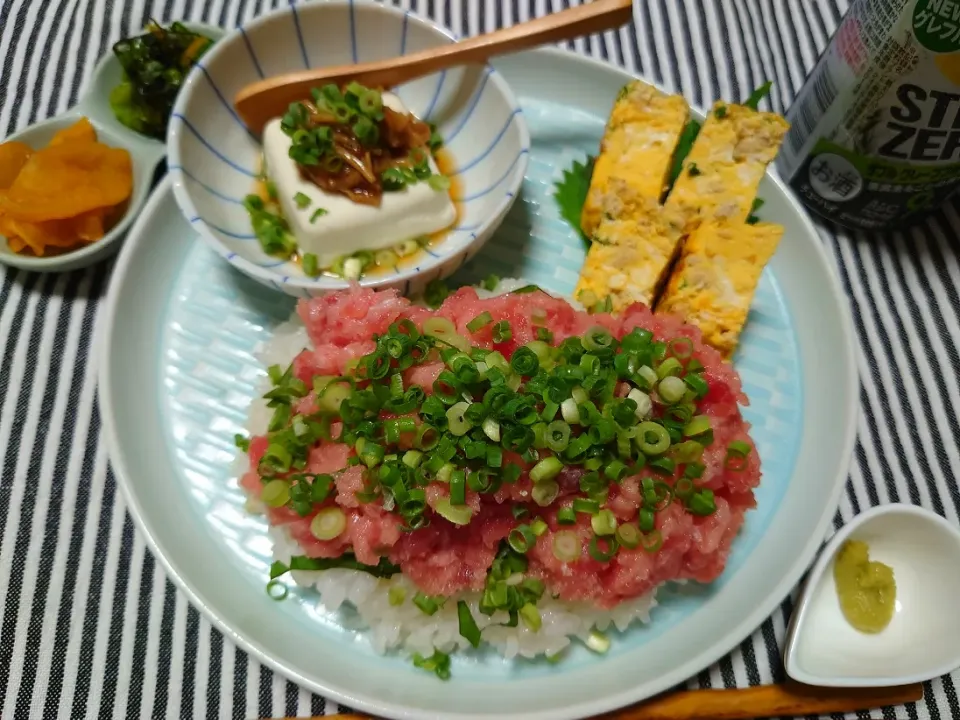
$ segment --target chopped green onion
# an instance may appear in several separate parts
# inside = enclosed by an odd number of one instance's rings
[[[657,552],[662,547],[663,543],[662,535],[659,530],[654,530],[643,535],[641,539],[641,546],[645,551],[650,553]]]
[[[684,427],[683,432],[684,436],[689,437],[697,437],[711,430],[712,427],[710,417],[699,415],[692,418],[688,424]]]
[[[683,399],[686,389],[686,384],[681,378],[674,376],[666,376],[658,384],[657,391],[660,398],[667,403],[671,404],[676,403]]]
[[[682,365],[678,359],[674,357],[668,357],[656,368],[656,374],[658,379],[663,379],[667,377],[676,376],[682,372]]]
[[[317,255],[310,253],[305,253],[302,258],[301,263],[301,267],[305,275],[309,277],[317,277],[320,273]]]
[[[546,449],[546,430],[547,424],[543,422],[537,422],[532,427],[534,435],[533,447],[538,450]]]
[[[644,364],[637,372],[640,379],[641,379],[648,389],[652,389],[656,384],[659,379],[656,371],[652,368]]]
[[[628,549],[635,549],[640,543],[640,534],[638,528],[631,524],[625,524],[617,527],[616,533],[616,537],[620,545]]]
[[[616,518],[611,510],[604,508],[591,517],[591,525],[594,531],[597,535],[604,536],[614,535],[617,528],[617,522]]]
[[[562,417],[566,423],[573,424],[580,424],[580,417],[579,408],[576,400],[572,397],[564,400],[560,405]]]
[[[423,460],[423,453],[418,450],[408,450],[403,455],[403,464],[410,468],[417,468]],[[409,420],[410,418],[404,418]]]
[[[441,517],[456,525],[463,526],[469,524],[472,518],[473,513],[472,509],[462,504],[454,506],[448,498],[441,498],[436,501],[434,509]]]
[[[728,445],[727,452],[728,455],[733,455],[746,456],[750,454],[752,448],[749,444],[743,441],[733,441]]]
[[[277,508],[286,505],[290,499],[290,484],[283,480],[272,480],[263,487],[260,498],[262,502],[271,507]]]
[[[346,528],[346,517],[342,510],[338,507],[328,507],[320,510],[312,520],[310,526],[311,533],[317,540],[324,541],[332,540],[340,536]]]
[[[689,372],[683,378],[684,382],[694,393],[698,399],[706,396],[709,391],[709,383],[702,377],[698,374]]]
[[[653,470],[665,475],[672,475],[676,469],[676,465],[675,461],[667,457],[659,457],[649,462],[649,467]]]
[[[604,634],[596,630],[590,631],[590,633],[585,643],[590,650],[598,654],[605,654],[609,650],[611,643],[608,637]]]
[[[506,342],[512,339],[513,335],[511,327],[509,322],[505,320],[501,320],[494,325],[492,338],[494,343],[498,344]]]
[[[467,324],[467,328],[471,333],[476,332],[489,325],[492,321],[492,316],[490,312],[484,311],[471,320]]]
[[[413,598],[413,602],[424,614],[432,616],[437,612],[446,598],[429,596],[419,591]]]
[[[444,192],[449,190],[451,183],[449,177],[439,174],[432,174],[427,179],[428,186],[433,190],[437,192]]]
[[[542,625],[542,619],[539,611],[533,603],[527,602],[519,610],[519,616],[531,630],[535,632],[539,631]]]
[[[549,528],[546,522],[542,518],[538,518],[530,525],[531,529],[535,536],[539,537],[543,535]]]
[[[554,479],[563,469],[563,464],[556,456],[551,456],[539,461],[530,471],[529,473],[532,483],[538,483]]]
[[[594,535],[591,539],[588,552],[592,559],[598,562],[607,562],[614,557],[618,549],[618,544],[616,539],[613,535],[609,536],[604,536]],[[601,541],[604,544],[606,549],[602,549],[600,545]]]
[[[618,459],[613,459],[604,470],[604,475],[613,482],[618,482],[624,478],[628,471],[627,465]]]
[[[552,353],[552,349],[548,343],[540,340],[535,340],[528,343],[525,347],[535,354],[538,360],[542,363],[551,359]]]
[[[305,194],[301,192],[297,192],[294,196],[293,199],[298,209],[304,209],[311,204],[311,199]]]
[[[272,579],[266,584],[266,593],[271,599],[279,602],[283,600],[288,596],[289,592],[288,588],[280,580]]]
[[[569,443],[571,428],[566,422],[560,421],[553,421],[546,426],[546,446],[553,451],[559,453],[566,449]]]
[[[334,486],[334,478],[328,474],[319,474],[314,476],[311,486],[311,498],[314,503],[323,503],[328,497]]]
[[[535,335],[537,340],[549,343],[553,341],[554,337],[552,332],[546,328],[542,327],[537,327],[535,333]]]
[[[671,449],[671,455],[676,463],[681,464],[686,464],[692,462],[699,461],[702,456],[704,449],[703,445],[693,440],[688,440],[675,445]]]
[[[452,505],[463,506],[466,501],[466,473],[462,470],[454,470],[450,479],[450,501]]]
[[[316,398],[322,409],[332,412],[339,412],[341,403],[352,394],[352,390],[350,386],[339,382],[330,382]]]
[[[694,348],[693,343],[689,338],[682,337],[670,340],[667,344],[668,352],[675,357],[682,361],[686,360],[692,356]]]
[[[539,370],[540,360],[536,353],[528,347],[521,347],[516,350],[511,357],[510,364],[512,370],[522,376],[532,376]]]
[[[523,524],[514,528],[509,534],[507,540],[511,548],[516,552],[524,554],[530,550],[536,543],[536,536],[528,525]]]
[[[584,335],[582,340],[583,346],[586,350],[600,354],[612,354],[617,342],[605,327],[598,325],[589,329]]]
[[[310,223],[314,224],[316,220],[328,214],[327,210],[323,208],[317,208],[311,215],[310,219]]]
[[[450,658],[448,654],[436,650],[431,657],[425,658],[417,652],[411,657],[415,667],[431,672],[435,673],[438,678],[442,680],[446,680],[450,678]]]
[[[438,444],[440,437],[439,433],[437,429],[428,424],[424,423],[418,427],[416,444],[418,448],[424,451],[432,450]]]
[[[466,412],[471,404],[462,401],[451,406],[446,412],[446,416],[448,423],[448,428],[451,433],[456,436],[463,436],[472,428],[472,424],[466,418]]]
[[[652,409],[652,402],[647,394],[638,389],[634,388],[628,394],[627,398],[633,401],[636,405],[635,415],[638,420],[642,420],[649,415]]]
[[[576,514],[572,507],[562,507],[557,512],[557,522],[562,525],[575,524],[576,522]]]
[[[390,588],[388,595],[388,601],[391,606],[399,606],[406,600],[406,591],[401,587],[395,585]]]
[[[481,427],[485,435],[493,442],[499,442],[501,438],[500,427],[499,423],[493,417],[488,417],[482,423]]]
[[[361,461],[369,468],[375,467],[382,461],[385,453],[383,446],[373,442],[367,442],[357,451]]]
[[[474,648],[478,647],[481,639],[481,632],[473,617],[469,607],[465,601],[461,600],[457,603],[458,610],[459,632],[461,636],[468,640]]]
[[[423,331],[425,335],[430,335],[439,339],[446,339],[456,334],[456,328],[452,321],[448,320],[447,318],[434,316],[427,319],[423,324]]]
[[[650,532],[655,528],[655,514],[653,510],[645,507],[640,509],[638,517],[638,522],[639,530],[645,533]]]
[[[554,535],[553,542],[553,553],[556,558],[562,562],[572,562],[580,558],[582,549],[581,541],[576,532],[567,530],[561,530]]]
[[[672,502],[673,494],[673,488],[665,482],[651,478],[645,478],[642,482],[643,496],[645,506],[651,510],[658,511],[665,509]]]
[[[695,484],[693,483],[692,479],[686,477],[682,477],[677,480],[674,486],[674,495],[680,500],[685,501],[692,496],[696,488]]]
[[[455,467],[452,463],[445,463],[437,472],[436,481],[449,484]]]
[[[597,514],[600,510],[600,506],[598,502],[594,500],[582,498],[574,498],[572,509],[577,513],[583,513],[593,515]]]
[[[705,516],[712,514],[716,511],[716,506],[713,492],[709,489],[701,489],[690,496],[687,501],[687,506],[690,512],[696,515]]]
[[[637,430],[636,441],[641,451],[646,455],[659,455],[665,452],[670,446],[670,438],[669,433],[666,428],[659,424],[651,421],[647,421],[637,425]]]
[[[271,443],[264,454],[261,458],[258,469],[261,475],[267,477],[279,473],[289,472],[293,459],[288,449],[282,445],[275,443]]]
[[[496,289],[500,282],[500,278],[494,274],[490,274],[480,283],[481,287],[486,290],[491,292]]]
[[[559,484],[553,480],[547,480],[536,483],[533,487],[531,493],[533,500],[538,506],[547,507],[555,501],[559,494]]]

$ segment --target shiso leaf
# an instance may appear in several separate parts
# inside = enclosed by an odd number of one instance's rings
[[[757,110],[759,109],[759,102],[770,93],[773,86],[773,81],[767,81],[752,92],[748,99],[743,104],[747,107]]]
[[[461,600],[457,603],[458,610],[459,630],[460,635],[466,639],[475,648],[479,647],[481,636],[481,632],[473,617],[469,607],[465,601]]]
[[[347,553],[337,558],[311,558],[303,556],[292,556],[289,565],[279,561],[274,562],[270,569],[270,576],[271,580],[275,579],[292,570],[319,571],[335,568],[345,568],[366,572],[376,577],[388,578],[401,571],[399,567],[382,558],[377,565],[369,565],[358,562],[352,553]]]
[[[573,227],[588,246],[591,240],[581,230],[581,219],[582,209],[585,204],[591,181],[596,158],[588,155],[586,162],[574,161],[571,167],[563,171],[563,178],[555,184],[554,197],[559,209],[561,217]]]

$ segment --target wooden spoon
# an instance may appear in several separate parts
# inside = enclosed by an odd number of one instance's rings
[[[919,684],[882,688],[822,688],[788,682],[783,684],[733,689],[680,691],[663,695],[641,704],[602,716],[600,720],[749,720],[756,718],[790,716],[823,715],[873,709],[919,701],[923,696],[923,686]],[[308,718],[302,720],[372,720],[368,715],[340,714],[331,716]]]
[[[388,88],[455,66],[485,62],[492,57],[528,49],[618,27],[630,21],[632,14],[632,0],[595,0],[590,3],[558,12],[491,33],[397,58],[353,65],[345,65],[294,72],[259,81],[243,88],[235,98],[236,110],[252,132],[259,134],[268,121],[283,114],[292,102],[309,98],[311,89],[326,84],[343,84],[352,80],[370,87]]]

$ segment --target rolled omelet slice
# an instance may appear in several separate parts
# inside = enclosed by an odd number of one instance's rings
[[[581,215],[581,228],[589,238],[593,235],[610,205],[609,196],[625,188],[640,196],[659,203],[667,186],[675,147],[689,116],[689,106],[681,96],[669,95],[642,81],[635,81],[625,86],[616,99],[609,118],[594,167],[589,190]]]
[[[774,113],[760,112],[746,106],[717,102],[710,111],[665,202],[683,217],[683,235],[690,234],[703,222],[727,221],[733,224],[745,222],[750,213],[760,183],[770,162],[775,158],[789,125],[784,118]]]
[[[674,313],[701,330],[705,342],[718,350],[724,358],[729,360],[735,351],[763,269],[775,252],[784,231],[782,226],[770,223],[724,223],[709,222],[699,226],[685,241],[677,264],[657,305],[656,311]]]
[[[660,296],[684,242],[702,223],[714,222],[745,223],[767,166],[777,153],[789,124],[781,116],[719,101],[711,109],[663,206],[657,203],[662,183],[674,160],[658,154],[642,172],[643,182],[626,178],[626,172],[618,169],[626,164],[611,148],[604,151],[612,168],[591,184],[594,213],[600,217],[591,235],[592,242],[574,296],[587,307],[609,297],[611,310],[618,311],[637,301],[653,308]]]
[[[679,241],[683,219],[620,178],[611,178],[608,184],[609,192],[601,206],[604,217],[596,229],[575,291],[575,298],[588,308],[605,299],[609,299],[611,310],[618,311],[638,301],[652,308],[656,295],[665,280],[665,275]]]

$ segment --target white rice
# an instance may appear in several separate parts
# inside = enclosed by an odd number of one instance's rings
[[[291,571],[290,576],[301,587],[314,587],[318,592],[317,605],[327,613],[336,614],[340,623],[364,631],[376,652],[399,651],[429,656],[436,650],[447,653],[469,647],[468,641],[459,634],[457,600],[465,600],[481,630],[482,638],[509,659],[518,656],[533,658],[540,655],[552,656],[564,650],[574,637],[585,641],[593,629],[605,631],[612,626],[623,632],[634,621],[649,623],[651,610],[657,605],[654,591],[609,610],[598,609],[585,602],[570,602],[553,599],[547,591],[537,604],[542,620],[542,627],[534,633],[521,622],[515,627],[505,627],[509,615],[500,611],[489,617],[478,611],[479,593],[465,593],[452,597],[432,616],[424,613],[411,601],[418,590],[411,580],[400,573],[389,579],[380,579],[362,571],[343,569],[321,571]],[[277,327],[269,341],[256,349],[256,357],[266,366],[276,364],[286,368],[300,351],[311,346],[306,329],[295,312],[290,319]],[[251,435],[264,434],[272,412],[260,396],[269,389],[270,381],[265,376],[249,411],[247,429]],[[302,554],[302,550],[284,527],[272,527],[269,531],[273,544],[274,559],[288,564],[292,556]],[[529,284],[523,280],[503,279],[494,291],[477,290],[480,297],[491,297]],[[234,469],[238,476],[250,468],[246,456],[240,453]],[[250,498],[246,508],[252,512],[262,512],[264,508],[258,500]],[[396,605],[389,603],[392,588],[395,599],[402,596],[402,602]]]

